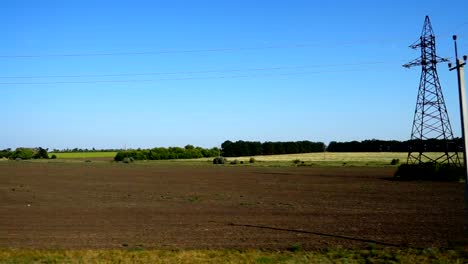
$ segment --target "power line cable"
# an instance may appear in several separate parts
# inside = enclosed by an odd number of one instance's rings
[[[179,50],[146,51],[131,51],[113,52],[79,53],[36,54],[3,55],[0,55],[0,58],[6,59],[21,58],[32,58],[55,57],[85,57],[108,56],[142,55],[168,54],[183,53],[196,53],[219,52],[253,51],[258,50],[280,49],[301,48],[324,46],[338,46],[361,45],[368,43],[382,42],[389,43],[397,38],[378,39],[371,39],[359,40],[347,42],[323,43],[301,43],[282,45],[273,45],[257,47],[246,47],[224,48],[195,49]],[[455,31],[468,25],[468,22],[464,22],[454,27]],[[445,31],[441,36],[448,35]],[[400,36],[400,40],[404,40]]]
[[[250,78],[263,77],[269,77],[290,76],[308,74],[330,73],[345,72],[351,72],[368,71],[373,69],[358,69],[338,70],[316,71],[306,71],[300,72],[280,73],[264,74],[248,75],[233,75],[213,77],[191,77],[171,78],[149,79],[120,80],[104,80],[82,81],[67,81],[45,82],[6,82],[0,83],[0,85],[38,85],[61,84],[82,84],[105,83],[127,83],[146,82],[169,81],[199,80],[220,79]]]
[[[344,46],[363,45],[367,43],[384,42],[389,44],[388,40],[369,40],[360,40],[348,42],[324,43],[305,43],[285,45],[274,45],[258,47],[248,47],[226,48],[195,49],[181,50],[144,51],[134,51],[112,52],[81,53],[68,53],[46,54],[30,54],[8,55],[0,55],[0,58],[6,59],[33,58],[58,57],[89,57],[112,56],[147,55],[189,53],[199,53],[222,52],[230,52],[253,51],[265,50],[280,49],[290,49],[305,48],[325,46]]]
[[[314,68],[321,67],[319,68],[335,67],[358,66],[365,65],[388,64],[390,62],[380,61],[371,61],[367,62],[354,63],[336,64],[324,64],[306,65],[294,66],[272,67],[253,68],[247,69],[237,69],[215,70],[193,71],[160,72],[132,73],[101,74],[88,74],[66,75],[47,75],[25,76],[0,76],[0,79],[30,79],[53,78],[74,78],[97,77],[114,77],[137,76],[160,75],[194,74],[217,73],[239,72],[250,71],[261,71],[276,70],[299,69]]]
[[[261,50],[278,49],[299,48],[316,47],[322,44],[301,44],[281,45],[277,45],[258,47],[250,47],[228,48],[221,48],[199,49],[177,50],[148,51],[135,51],[115,52],[79,53],[45,54],[14,55],[0,55],[0,58],[30,58],[53,57],[84,57],[107,56],[114,56],[137,55],[146,55],[165,54],[188,53],[196,53],[219,52],[225,52],[248,51]],[[347,45],[345,42],[341,44]]]

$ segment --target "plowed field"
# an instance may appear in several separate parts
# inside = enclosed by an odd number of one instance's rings
[[[156,248],[245,248],[284,249],[294,247],[313,249],[338,246],[349,247],[361,247],[370,243],[389,246],[444,247],[463,237],[464,208],[463,183],[401,182],[391,180],[395,168],[295,168],[248,167],[236,166],[167,166],[132,164],[120,164],[107,162],[75,163],[14,162],[0,162],[0,247],[25,248],[112,248],[133,247]]]

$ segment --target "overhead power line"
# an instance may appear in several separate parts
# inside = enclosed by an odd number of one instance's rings
[[[115,77],[138,76],[165,75],[190,74],[222,73],[237,72],[260,71],[279,70],[300,69],[315,68],[340,67],[353,66],[370,65],[383,64],[387,64],[390,62],[378,61],[371,61],[367,62],[352,63],[338,64],[324,64],[306,65],[294,66],[272,67],[251,68],[243,69],[206,70],[200,71],[186,71],[164,72],[156,72],[134,73],[126,73],[104,74],[86,74],[64,75],[44,75],[22,76],[0,76],[0,79],[32,79],[55,78],[76,78],[99,77]]]
[[[256,47],[249,47],[227,48],[194,49],[180,50],[172,50],[150,51],[135,51],[113,52],[80,53],[69,53],[47,54],[5,55],[0,55],[0,58],[30,58],[53,57],[83,57],[106,56],[114,56],[137,55],[145,55],[164,54],[187,53],[195,53],[218,52],[224,52],[247,51],[277,49],[303,48],[320,46],[322,44],[292,44],[288,45],[275,45]],[[346,45],[346,42],[341,44]]]
[[[284,45],[274,45],[254,47],[244,47],[222,48],[196,49],[178,50],[145,51],[133,51],[111,52],[96,52],[62,53],[40,54],[27,54],[5,55],[7,54],[0,55],[0,59],[31,58],[60,57],[93,57],[116,56],[152,55],[163,54],[203,53],[222,52],[232,52],[253,51],[279,49],[293,49],[326,46],[347,46],[362,45],[370,43],[375,44],[376,40],[372,40],[359,40],[347,42],[325,43],[304,43]],[[388,43],[388,40],[381,39],[376,41],[381,42]]]
[[[315,71],[292,72],[286,73],[257,74],[253,75],[233,75],[210,77],[189,77],[171,78],[149,79],[143,79],[121,80],[102,80],[80,81],[66,81],[44,82],[0,82],[0,85],[38,85],[61,84],[80,84],[103,83],[129,83],[146,82],[169,81],[197,80],[218,79],[225,79],[246,78],[269,77],[290,76],[308,74],[330,73],[343,72],[354,72],[374,70],[371,68],[369,69],[359,69],[337,70]]]
[[[392,38],[374,39],[363,39],[345,42],[337,42],[305,43],[301,43],[278,45],[272,45],[253,47],[239,47],[217,48],[198,49],[172,50],[148,51],[124,51],[116,52],[112,51],[98,52],[87,52],[65,53],[34,54],[16,54],[10,55],[4,54],[0,54],[0,58],[6,59],[23,58],[32,58],[55,57],[86,57],[109,56],[118,56],[141,55],[169,54],[186,53],[196,53],[219,52],[255,51],[256,50],[285,49],[304,48],[324,46],[338,46],[361,45],[370,43],[375,44],[375,42],[391,43],[391,41],[394,41],[398,38],[394,37]],[[468,21],[454,27],[454,31],[458,30],[468,25]],[[438,36],[451,36],[454,32],[446,32]],[[404,40],[400,36],[398,40]]]

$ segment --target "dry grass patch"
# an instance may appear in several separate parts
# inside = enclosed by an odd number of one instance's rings
[[[145,250],[139,249],[117,250],[38,250],[8,249],[0,250],[0,263],[466,263],[468,259],[468,252],[464,250],[452,250],[430,249],[421,250],[413,249],[378,249],[372,248],[361,250],[338,249],[318,251],[273,251],[251,250],[240,251],[236,250]]]

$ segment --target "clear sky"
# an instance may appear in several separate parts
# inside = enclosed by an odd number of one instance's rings
[[[459,34],[459,53],[468,54],[468,1],[372,1],[273,1],[269,0],[243,1],[137,1],[64,1],[6,0],[0,2],[0,84],[2,113],[0,117],[0,148],[32,147],[61,148],[107,148],[199,145],[205,147],[219,146],[225,140],[281,141],[306,140],[327,142],[372,139],[409,140],[421,68],[405,69],[401,65],[418,57],[420,53],[407,47],[419,38],[425,17],[429,14],[437,39],[438,56],[453,57],[452,34]],[[446,64],[439,64],[438,70],[455,137],[460,135],[456,73],[449,72]]]

